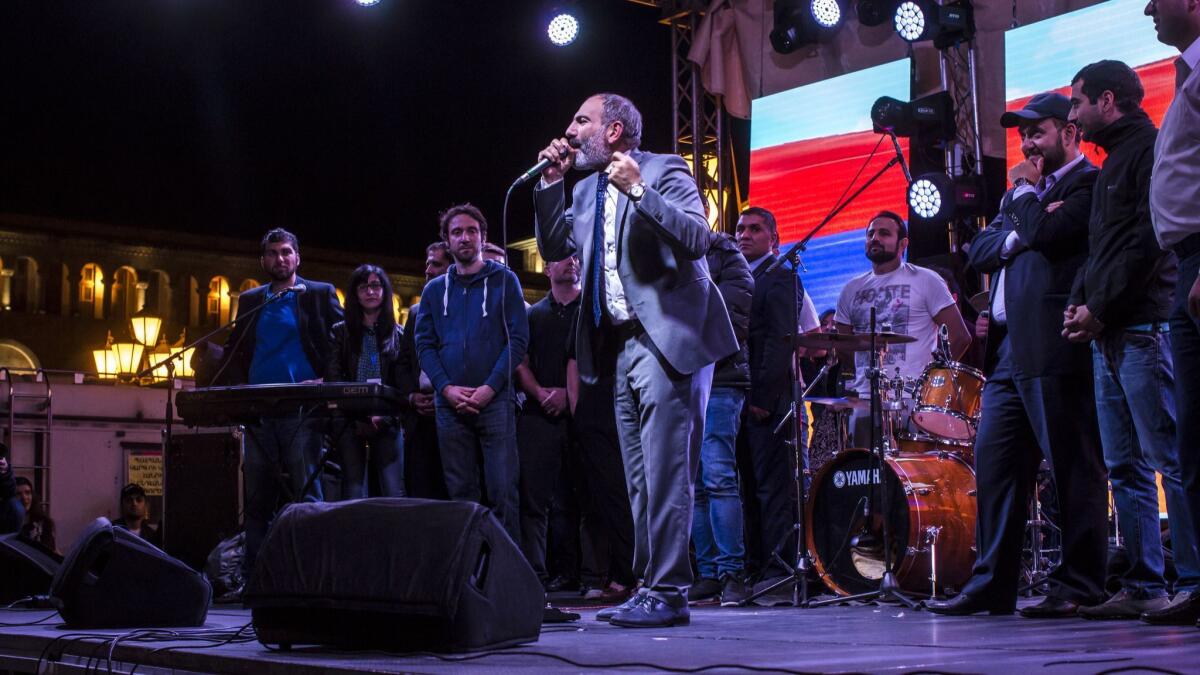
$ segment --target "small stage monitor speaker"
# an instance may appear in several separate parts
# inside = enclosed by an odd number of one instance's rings
[[[545,596],[539,580],[517,547],[488,509],[474,503],[395,498],[378,498],[336,503],[309,503],[290,505],[279,515],[262,545],[243,602],[253,610],[253,621],[260,643],[284,646],[315,644],[354,649],[381,649],[391,651],[462,651],[526,643],[539,638]]]
[[[35,542],[22,538],[17,534],[0,535],[0,606],[5,606],[23,598],[48,594],[54,577],[61,565],[63,558],[53,551]]]
[[[80,536],[56,575],[51,586],[51,598],[68,626],[74,628],[177,627],[199,626],[204,623],[212,593],[210,584],[203,576],[128,530],[113,525],[105,518],[97,518]]]

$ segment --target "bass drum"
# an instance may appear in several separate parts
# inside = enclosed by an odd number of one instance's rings
[[[880,473],[871,454],[865,449],[850,449],[825,465],[813,480],[809,501],[806,507],[807,542],[819,574],[829,588],[843,597],[877,590],[884,571],[883,517],[887,516],[893,543],[893,572],[902,590],[913,595],[930,596],[932,587],[931,570],[936,569],[936,594],[946,595],[959,590],[969,578],[974,560],[976,510],[974,472],[963,460],[954,454],[940,453],[888,457],[882,474],[887,482],[891,507],[880,510]],[[869,498],[873,502],[872,517],[869,524],[864,513]]]

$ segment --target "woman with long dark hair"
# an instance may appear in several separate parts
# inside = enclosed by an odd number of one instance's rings
[[[397,365],[402,332],[393,315],[393,290],[387,273],[377,265],[363,264],[352,272],[345,307],[345,320],[334,325],[331,331],[332,351],[324,380],[335,382],[355,381],[360,382],[376,381],[397,387],[400,370]],[[405,496],[403,435],[397,416],[375,417],[334,434],[342,457],[342,499],[353,499],[367,496],[367,471],[377,478],[381,496]]]

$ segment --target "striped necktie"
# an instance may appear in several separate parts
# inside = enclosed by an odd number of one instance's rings
[[[605,208],[607,196],[608,174],[602,172],[597,175],[596,201],[594,223],[592,254],[592,277],[591,281],[593,325],[599,328],[601,320],[601,286],[603,263],[605,252],[604,240]]]

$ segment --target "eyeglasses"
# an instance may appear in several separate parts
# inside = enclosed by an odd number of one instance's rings
[[[384,288],[383,284],[377,283],[369,283],[358,286],[358,292],[368,291],[373,293],[378,292],[382,292]]]

